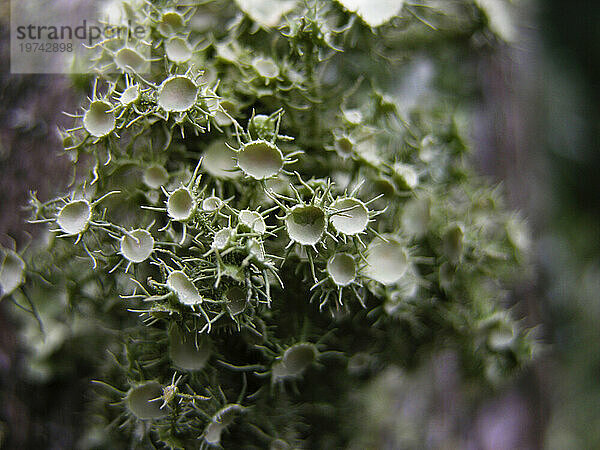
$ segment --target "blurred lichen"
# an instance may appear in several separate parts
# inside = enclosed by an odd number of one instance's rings
[[[455,56],[470,50],[470,42],[498,41],[479,2],[300,1],[211,1],[182,6],[170,1],[132,2],[122,3],[122,16],[150,27],[152,43],[111,40],[97,44],[96,77],[89,99],[73,117],[74,127],[60,132],[79,174],[68,193],[52,200],[31,199],[32,222],[48,224],[51,236],[21,253],[5,250],[0,278],[3,295],[40,316],[46,338],[31,325],[23,332],[31,352],[30,375],[41,381],[60,376],[68,358],[85,358],[94,366],[95,400],[90,404],[80,445],[85,448],[149,447],[337,448],[356,441],[358,429],[331,419],[343,417],[350,393],[365,386],[385,367],[412,368],[429,348],[450,346],[459,353],[465,373],[493,384],[503,380],[530,359],[533,342],[504,308],[505,283],[517,275],[527,244],[523,221],[503,206],[501,194],[476,175],[470,166],[463,91]],[[423,61],[432,73],[420,96],[407,103],[397,80],[412,77],[410,60]],[[92,161],[89,165],[77,162],[83,153]],[[152,58],[143,53],[151,43]]]

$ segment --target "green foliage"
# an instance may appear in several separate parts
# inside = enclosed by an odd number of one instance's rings
[[[531,356],[531,341],[502,307],[503,285],[515,272],[527,244],[520,220],[503,208],[500,196],[470,170],[463,118],[466,87],[446,74],[457,70],[452,58],[467,51],[471,41],[496,39],[485,27],[484,15],[472,2],[338,2],[210,1],[183,7],[167,1],[124,3],[122,16],[150,26],[153,56],[147,61],[136,48],[148,43],[107,41],[97,45],[97,76],[90,99],[74,117],[75,127],[62,133],[79,175],[66,196],[43,202],[31,196],[32,221],[49,224],[51,235],[21,255],[6,251],[0,275],[3,291],[17,302],[26,298],[35,305],[48,331],[43,345],[30,329],[30,345],[47,348],[31,355],[31,373],[44,381],[59,376],[60,361],[80,356],[90,363],[97,384],[80,444],[85,448],[165,447],[174,448],[340,448],[357,439],[348,423],[349,393],[363,387],[385,366],[414,367],[423,351],[445,345],[459,351],[466,374],[495,383],[519,368]],[[424,94],[415,98],[413,88],[397,81],[420,77],[408,60],[433,68],[430,81],[416,80]]]

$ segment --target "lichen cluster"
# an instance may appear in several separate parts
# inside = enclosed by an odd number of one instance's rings
[[[531,341],[503,308],[503,283],[515,272],[528,242],[519,217],[503,208],[500,193],[476,177],[469,165],[463,102],[472,92],[466,80],[473,68],[456,66],[456,57],[499,39],[487,27],[486,12],[472,2],[356,2],[247,0],[200,2],[196,7],[167,1],[143,2],[132,0],[115,6],[123,21],[142,23],[152,32],[147,41],[109,39],[95,46],[97,78],[71,129],[62,131],[66,150],[78,171],[68,194],[45,202],[31,196],[32,222],[47,223],[49,233],[21,254],[5,250],[0,278],[4,295],[37,313],[46,337],[31,322],[25,333],[31,350],[30,375],[42,381],[70,375],[66,361],[80,358],[89,364],[94,382],[80,446],[85,448],[166,447],[175,448],[338,448],[354,442],[348,395],[388,365],[412,368],[424,352],[439,346],[456,349],[467,373],[496,383],[530,358]],[[415,76],[415,61],[424,61],[435,70],[417,102],[400,82]]]

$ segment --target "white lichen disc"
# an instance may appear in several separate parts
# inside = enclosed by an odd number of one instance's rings
[[[275,28],[280,22],[283,17],[297,6],[297,1],[293,0],[236,0],[237,6],[245,13],[249,15],[252,20],[264,27],[269,28]]]
[[[224,297],[227,303],[226,305],[229,312],[232,316],[238,315],[244,311],[247,305],[247,297],[246,292],[237,286],[233,286],[225,292]]]
[[[144,229],[136,229],[123,236],[120,245],[121,254],[128,260],[135,263],[139,263],[145,261],[151,254],[154,248],[154,239],[148,231]]]
[[[204,152],[202,156],[202,169],[214,177],[224,179],[231,179],[237,177],[240,173],[236,166],[236,152],[225,145],[225,141],[219,139],[212,142]]]
[[[208,212],[212,212],[217,210],[222,206],[223,202],[220,198],[215,196],[205,198],[202,202],[202,210]]]
[[[342,136],[337,138],[336,138],[334,146],[337,154],[344,158],[350,157],[354,149],[355,145],[354,141],[348,136]]]
[[[169,338],[169,356],[174,365],[181,369],[191,371],[198,371],[203,369],[206,365],[212,353],[212,345],[209,337],[204,334],[195,335],[190,333],[180,331],[176,326],[171,331]]]
[[[57,216],[57,223],[63,232],[69,235],[75,235],[81,233],[86,230],[87,227],[91,218],[92,209],[88,201],[81,199],[83,200],[75,200],[68,203],[61,209]]]
[[[499,324],[495,329],[491,331],[488,337],[488,345],[492,350],[497,351],[504,351],[509,348],[513,343],[515,339],[514,330],[508,324],[504,323],[505,324]]]
[[[260,261],[264,261],[266,257],[265,251],[262,242],[256,239],[249,239],[246,246],[248,250],[249,254],[256,258]]]
[[[330,258],[327,263],[327,272],[335,284],[339,286],[347,286],[355,280],[356,272],[356,264],[354,258],[350,255],[346,253],[338,253]]]
[[[221,100],[219,104],[220,108],[215,112],[215,120],[218,125],[223,127],[231,125],[233,123],[231,117],[236,115],[237,105],[229,100]]]
[[[334,212],[332,214],[330,220],[334,228],[340,233],[348,235],[355,235],[364,231],[367,227],[369,219],[368,210],[364,203],[357,199],[351,198],[343,198],[335,201],[331,207]],[[335,211],[343,211],[336,214]]]
[[[25,264],[21,257],[18,254],[11,250],[2,249],[2,260],[0,268],[0,298],[10,294],[24,282]]]
[[[225,228],[216,232],[214,236],[212,244],[211,243],[212,248],[219,250],[225,249],[229,243],[233,235],[233,230],[230,228]]]
[[[277,65],[272,60],[267,58],[260,57],[254,59],[252,64],[254,68],[260,76],[264,78],[271,79],[276,78],[279,74],[279,69]]]
[[[221,440],[221,435],[225,427],[221,424],[217,422],[210,422],[207,426],[204,432],[204,439],[208,444],[213,445],[219,445]]]
[[[336,0],[348,10],[356,13],[365,23],[374,28],[383,25],[401,12],[405,0]]]
[[[195,104],[199,89],[197,85],[186,76],[176,75],[164,80],[159,88],[158,103],[160,107],[169,112],[181,112],[189,110]]]
[[[196,287],[183,271],[174,271],[167,277],[167,285],[169,289],[177,295],[179,301],[184,304],[192,306],[194,305],[201,304],[203,300]]]
[[[363,120],[363,116],[362,112],[358,109],[343,109],[342,111],[344,119],[348,122],[353,125],[357,125],[361,123]]]
[[[283,166],[284,158],[280,150],[273,144],[264,140],[257,140],[246,144],[241,148],[237,154],[237,165],[244,173],[256,179],[266,179],[277,175]]]
[[[127,71],[132,70],[139,73],[145,72],[145,70],[147,63],[143,56],[139,54],[136,50],[126,47],[124,47],[116,52],[114,58],[115,63],[120,70]]]
[[[225,406],[215,414],[210,422],[205,429],[204,434],[204,440],[211,445],[218,445],[220,442],[222,433],[228,426],[232,424],[236,417],[243,409],[240,405],[234,404],[229,404]]]
[[[158,382],[150,381],[129,389],[126,399],[126,403],[129,411],[139,419],[143,420],[156,419],[163,417],[167,414],[167,410],[160,409],[162,402],[161,398],[163,392],[162,387]]]
[[[295,376],[300,374],[310,365],[316,360],[317,354],[317,349],[312,343],[298,343],[288,348],[284,353],[282,361],[287,371],[288,375]]]
[[[271,372],[272,382],[275,383],[285,379],[292,376],[292,375],[281,360],[277,360],[271,367]]]
[[[179,12],[175,11],[168,11],[163,13],[159,26],[161,32],[171,33],[176,31],[180,29],[184,26],[184,17]]]
[[[364,273],[370,278],[383,284],[389,285],[397,282],[401,279],[408,269],[409,265],[408,253],[402,244],[392,238],[388,238],[388,243],[379,238],[375,238],[368,246],[367,251],[367,266]]]
[[[111,110],[113,107],[110,103],[100,100],[96,100],[91,103],[89,109],[84,113],[83,124],[85,129],[94,137],[104,137],[113,131],[115,127],[115,118]]]
[[[154,165],[149,167],[144,171],[143,176],[143,180],[145,184],[149,187],[153,189],[157,189],[169,182],[169,175],[167,171],[163,166],[158,165]]]
[[[443,249],[445,254],[453,265],[461,261],[464,247],[464,227],[460,224],[452,224],[446,231],[443,237]]]
[[[394,178],[402,189],[407,189],[411,190],[415,188],[418,184],[418,174],[414,168],[410,165],[401,163],[397,163],[393,165],[394,174]]]
[[[123,91],[119,98],[120,103],[124,106],[127,106],[135,102],[139,99],[140,94],[139,85],[135,84],[135,85],[130,86]]]
[[[258,212],[249,210],[241,210],[238,216],[239,223],[244,225],[248,227],[252,232],[263,234],[266,230],[266,224],[262,216]]]
[[[179,37],[173,37],[166,42],[165,47],[165,51],[168,59],[176,63],[183,63],[189,60],[192,56],[192,50],[186,40]]]
[[[179,221],[183,221],[187,220],[192,216],[196,209],[197,204],[195,199],[191,192],[186,187],[181,187],[171,193],[167,202],[167,211],[169,216],[174,220]]]
[[[427,233],[430,219],[430,203],[428,199],[413,199],[406,204],[402,213],[401,219],[402,231],[409,235],[418,238],[422,237]]]
[[[315,245],[321,240],[326,228],[326,217],[324,211],[319,207],[311,205],[298,205],[293,208],[285,219],[285,225],[290,239],[302,245]]]

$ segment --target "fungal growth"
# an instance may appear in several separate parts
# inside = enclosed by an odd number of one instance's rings
[[[91,219],[92,211],[90,203],[86,200],[80,199],[82,200],[74,200],[66,204],[59,212],[57,216],[57,223],[62,231],[68,235],[76,235],[84,232],[87,228]]]
[[[96,100],[91,103],[89,109],[84,113],[83,123],[84,127],[92,136],[100,138],[109,135],[115,128],[115,117],[112,112],[113,106],[108,102],[100,100]]]
[[[259,180],[276,176],[282,168],[284,163],[284,158],[280,150],[273,144],[264,140],[258,140],[246,144],[237,152],[237,165],[246,175]]]
[[[369,212],[364,203],[357,199],[353,198],[342,198],[334,202],[331,206],[333,212],[331,216],[330,221],[334,228],[340,233],[352,236],[363,232],[366,230],[369,220]]]
[[[188,188],[184,187],[180,187],[170,194],[167,203],[167,211],[169,216],[174,220],[183,222],[189,219],[195,213],[197,205],[196,200]]]
[[[225,228],[216,232],[213,238],[212,244],[212,248],[219,250],[225,249],[230,242],[233,236],[233,230],[230,228]]]
[[[404,207],[401,218],[402,231],[411,236],[418,238],[420,238],[426,234],[428,230],[430,219],[430,204],[429,200],[425,198],[426,199],[414,199],[408,202]]]
[[[321,240],[326,228],[326,216],[324,211],[319,207],[311,205],[297,205],[290,210],[285,220],[285,224],[287,232],[291,240],[301,245],[315,246]]]
[[[189,60],[192,56],[192,50],[189,45],[187,41],[179,37],[173,37],[166,42],[165,47],[165,51],[168,58],[172,61],[179,64],[183,63]]]
[[[133,23],[132,34],[110,36],[92,47],[93,78],[77,79],[78,91],[90,83],[89,93],[60,135],[75,174],[67,191],[47,199],[32,193],[28,203],[29,221],[48,230],[26,246],[0,250],[0,298],[20,315],[10,326],[19,329],[28,383],[81,387],[80,373],[65,362],[75,361],[96,384],[89,401],[77,406],[87,420],[75,423],[73,446],[85,448],[254,449],[273,448],[381,448],[376,418],[364,414],[381,410],[381,395],[374,395],[389,368],[410,369],[436,349],[448,349],[463,363],[464,379],[494,382],[520,369],[535,351],[530,337],[500,301],[527,258],[528,238],[521,218],[505,209],[501,190],[488,186],[471,165],[463,118],[477,108],[460,107],[476,89],[461,84],[476,79],[475,64],[465,65],[449,82],[428,84],[418,69],[422,63],[442,80],[484,35],[487,52],[497,41],[478,0],[465,2],[380,0],[233,0],[229,1],[115,0],[106,8],[112,23]],[[405,81],[416,79],[424,95],[404,95]],[[48,402],[59,402],[66,391],[45,390]],[[146,29],[143,39],[135,36],[137,23]]]
[[[7,296],[14,292],[25,281],[25,263],[21,257],[16,252],[5,249],[0,249],[2,261],[0,267],[0,298]]]
[[[271,79],[276,78],[279,74],[279,69],[275,63],[271,60],[266,58],[255,58],[253,61],[253,66],[259,75],[264,78]]]
[[[137,229],[128,233],[121,238],[120,249],[123,256],[128,260],[134,263],[140,263],[148,259],[154,249],[154,239],[149,231],[142,229]]]
[[[131,388],[127,394],[126,399],[127,409],[136,417],[141,420],[152,420],[161,418],[167,415],[167,410],[161,409],[163,388],[158,382],[150,381]]]
[[[399,281],[405,274],[409,266],[408,252],[403,245],[393,238],[386,238],[387,242],[379,238],[375,238],[369,245],[367,249],[367,266],[364,272],[368,277],[385,285],[390,285]]]
[[[335,284],[339,286],[347,286],[355,280],[356,274],[356,263],[353,257],[346,253],[338,253],[330,258],[327,263],[327,272]]]
[[[310,343],[298,343],[288,348],[283,355],[282,362],[286,370],[288,376],[298,376],[303,372],[316,360],[318,353],[316,347]]]
[[[125,47],[120,49],[116,52],[114,57],[115,63],[120,70],[127,71],[133,71],[139,73],[143,73],[147,71],[148,62],[135,50],[131,48]]]
[[[158,165],[154,165],[149,167],[144,171],[143,176],[143,180],[145,184],[149,187],[153,189],[157,189],[166,184],[169,180],[169,174],[163,166]]]
[[[334,147],[338,155],[344,158],[351,156],[355,146],[355,142],[351,138],[347,136],[340,136],[335,139]]]
[[[227,308],[231,315],[236,316],[242,313],[246,309],[247,303],[247,299],[246,292],[240,288],[236,286],[230,288],[225,292],[224,297],[226,301]]]
[[[169,274],[166,282],[167,286],[177,297],[180,302],[185,305],[192,306],[201,304],[203,300],[197,288],[183,271],[174,271]]]
[[[135,85],[130,86],[123,91],[119,98],[120,103],[124,106],[128,106],[133,103],[137,102],[140,97],[140,90],[139,85],[135,84]]]
[[[202,210],[207,212],[211,212],[216,211],[221,207],[223,203],[221,199],[220,198],[215,196],[205,198],[202,202]]]
[[[204,334],[194,334],[186,332],[182,332],[178,327],[173,327],[170,333],[169,340],[169,355],[171,360],[178,368],[189,371],[198,371],[205,368],[212,353],[212,345],[209,337]]]
[[[418,175],[414,168],[407,164],[397,163],[393,166],[394,172],[394,179],[397,183],[399,187],[403,189],[410,190],[414,189],[418,184]]]
[[[265,233],[266,229],[266,224],[262,216],[256,211],[245,210],[240,211],[238,216],[239,222],[253,232],[261,234]]]
[[[188,110],[194,106],[199,92],[199,87],[191,80],[185,76],[172,76],[163,81],[159,88],[158,101],[159,106],[168,112],[183,112]]]
[[[227,405],[216,413],[207,426],[203,435],[205,441],[211,445],[218,445],[221,443],[222,433],[226,428],[232,424],[236,416],[243,410],[240,406],[236,404]]]
[[[237,177],[239,173],[236,166],[236,152],[225,145],[224,141],[219,139],[212,142],[203,153],[202,167],[205,172],[216,178],[225,179],[231,179]]]
[[[169,35],[177,32],[181,30],[184,26],[185,19],[183,15],[178,12],[174,10],[170,10],[163,13],[159,23],[159,30],[165,35]]]
[[[443,244],[444,252],[452,264],[458,264],[462,258],[464,243],[464,230],[462,225],[458,224],[452,224],[446,231],[443,237]]]

